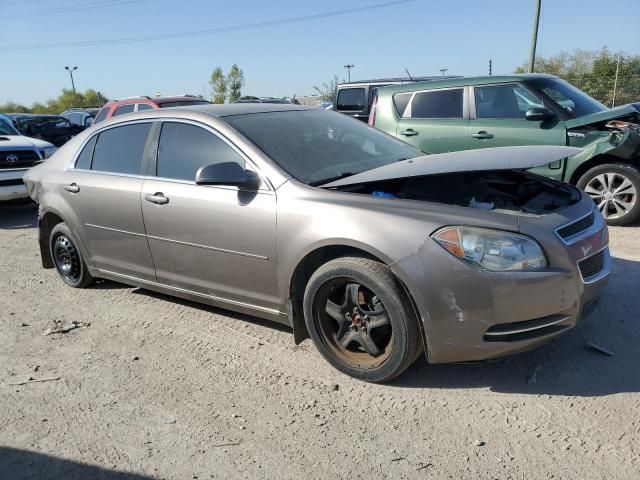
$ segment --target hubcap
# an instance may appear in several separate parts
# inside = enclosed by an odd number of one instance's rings
[[[598,207],[605,219],[614,219],[621,218],[634,208],[637,198],[637,192],[635,187],[631,181],[624,175],[617,173],[605,173],[597,176],[590,180],[585,187],[585,192],[590,195]]]
[[[72,242],[64,235],[60,235],[55,239],[53,249],[53,255],[56,266],[61,275],[70,280],[75,282],[80,278],[81,270],[80,256]]]
[[[392,328],[388,313],[381,301],[372,291],[360,284],[354,283],[347,279],[336,279],[322,287],[318,293],[315,303],[315,320],[324,343],[347,365],[360,368],[374,368],[383,363],[391,354],[392,341]]]

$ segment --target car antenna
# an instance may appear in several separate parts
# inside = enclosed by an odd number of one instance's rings
[[[413,82],[413,79],[407,68],[405,68],[405,70],[411,82],[412,80]]]

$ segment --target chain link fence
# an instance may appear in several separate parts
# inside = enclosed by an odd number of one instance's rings
[[[618,106],[630,103],[640,102],[640,75],[618,76],[617,81],[615,77],[605,77],[585,75],[584,76],[564,77],[564,79],[608,107]]]

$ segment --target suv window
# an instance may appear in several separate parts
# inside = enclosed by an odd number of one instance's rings
[[[102,108],[96,117],[94,123],[97,123],[104,120],[106,117],[108,113],[110,107],[105,107],[103,108]]]
[[[245,161],[241,156],[222,139],[210,132],[200,127],[188,124],[173,122],[165,122],[162,127],[159,143],[157,161],[157,177],[194,181],[198,168],[207,165],[225,162],[234,162],[240,164],[244,169]]]
[[[542,102],[527,90],[518,85],[496,85],[498,86],[475,87],[474,92],[477,118],[525,118],[526,112],[529,108],[539,107],[543,106]]]
[[[397,94],[393,96],[393,101],[397,112],[400,117],[402,117],[407,106],[412,96],[412,92]]]
[[[91,169],[100,171],[130,174],[139,174],[141,169],[141,163],[146,141],[151,127],[151,123],[141,123],[112,128],[104,131],[100,133],[95,147]]]
[[[345,88],[338,91],[337,106],[337,110],[346,111],[362,111],[365,107],[365,88]]]
[[[411,104],[411,118],[463,118],[463,88],[459,89],[455,89],[420,92],[416,93]]]
[[[82,150],[76,161],[75,168],[78,169],[90,169],[91,165],[92,158],[97,138],[97,135],[95,135],[87,142],[85,146]]]
[[[152,109],[154,108],[150,105],[145,103],[140,103],[138,104],[137,105],[137,111],[140,111]]]
[[[127,105],[122,105],[116,108],[112,116],[116,116],[124,114],[133,112],[135,104],[125,104]]]

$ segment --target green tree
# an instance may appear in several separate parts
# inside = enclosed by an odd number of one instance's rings
[[[315,86],[313,87],[320,97],[322,101],[333,101],[333,97],[334,97],[337,85],[339,83],[337,75],[334,75],[334,78],[328,82],[324,82],[321,87]]]
[[[229,93],[229,99],[230,103],[238,100],[241,96],[241,89],[245,81],[243,71],[234,63],[230,70],[228,75]]]
[[[108,101],[108,98],[95,90],[91,89],[81,92],[76,92],[75,95],[71,89],[63,89],[61,94],[56,99],[49,99],[44,102],[34,102],[30,108],[10,101],[0,106],[0,112],[32,113],[49,114],[58,114],[69,108],[82,107],[99,107]]]
[[[213,96],[212,101],[217,104],[224,104],[227,97],[227,79],[225,76],[221,67],[216,67],[213,71],[211,75],[209,83],[211,87]]]

